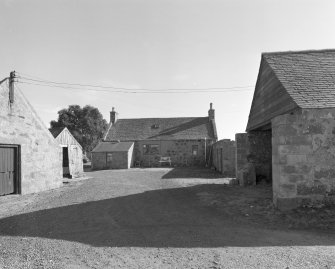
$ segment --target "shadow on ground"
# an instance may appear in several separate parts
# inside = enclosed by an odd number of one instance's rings
[[[197,168],[199,167],[191,168],[187,168],[182,167],[178,168],[174,168],[167,173],[162,176],[162,179],[186,178],[201,178],[210,179],[223,178],[223,175],[217,171],[206,168]]]
[[[218,188],[224,188],[219,185],[198,185],[192,187],[147,191],[142,193],[109,199],[90,202],[49,209],[8,217],[0,220],[0,236],[11,236],[37,237],[73,241],[100,247],[176,247],[180,248],[240,246],[246,247],[253,246],[288,246],[335,245],[335,236],[295,231],[281,230],[271,230],[244,224],[238,224],[226,214],[222,214],[214,208],[202,204],[198,194],[214,191]]]

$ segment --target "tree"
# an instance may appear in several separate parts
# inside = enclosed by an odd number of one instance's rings
[[[82,108],[78,105],[70,105],[67,109],[63,109],[58,112],[58,121],[50,121],[50,131],[53,132],[60,128],[67,127],[72,134],[81,145],[84,151],[88,152],[92,151],[95,146],[102,140],[104,134],[107,129],[108,125],[106,121],[103,117],[99,110],[93,106],[87,105]]]

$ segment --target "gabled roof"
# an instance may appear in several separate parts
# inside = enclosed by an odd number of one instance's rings
[[[94,152],[127,152],[132,147],[134,143],[132,142],[117,142],[119,143],[111,142],[101,142],[91,151]]]
[[[127,119],[119,119],[114,125],[110,125],[105,137],[104,141],[114,141],[118,140],[123,141],[148,140],[168,140],[191,139],[216,139],[216,130],[214,121],[210,121],[208,117],[181,117],[179,118],[149,118]]]
[[[309,51],[263,53],[251,108],[247,127],[247,131],[254,130],[263,126],[270,124],[272,118],[299,108],[331,108],[335,107],[335,50],[311,50]]]
[[[311,50],[309,51],[264,53],[263,56],[274,72],[288,93],[300,108],[326,108],[335,107],[335,50]]]

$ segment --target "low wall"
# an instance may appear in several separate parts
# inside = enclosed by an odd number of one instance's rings
[[[212,165],[216,170],[221,172],[224,176],[231,177],[235,177],[236,175],[235,167],[236,157],[236,148],[235,141],[233,141],[229,139],[223,139],[213,144],[212,149]]]
[[[273,136],[272,140],[273,182],[274,203],[278,208],[285,209],[293,208],[303,204],[335,202],[335,109],[304,109],[293,114],[288,114],[276,117],[272,121],[272,132]]]

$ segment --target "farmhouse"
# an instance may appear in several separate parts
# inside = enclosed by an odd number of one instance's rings
[[[256,181],[261,180],[273,181],[273,201],[279,208],[286,209],[293,208],[303,204],[323,202],[329,200],[334,200],[335,192],[335,50],[321,50],[315,51],[268,53],[262,54],[259,72],[247,126],[247,134],[236,134],[237,152],[237,176],[241,183],[253,183],[252,171],[254,171]],[[252,165],[254,169],[249,169]]]
[[[117,119],[117,114],[113,107],[111,114],[109,127],[104,137],[104,142],[130,142],[134,143],[133,158],[135,164],[140,166],[149,167],[159,166],[165,164],[175,166],[204,166],[209,159],[210,147],[217,139],[215,120],[215,112],[211,104],[208,112],[208,116],[204,117],[157,118]],[[166,163],[161,161],[163,160],[170,160]]]
[[[60,128],[56,128],[51,131],[52,135],[53,135],[60,146],[62,150],[62,158],[63,176],[72,178],[74,177],[78,177],[83,174],[83,154],[81,145],[77,141],[66,127],[62,127]]]
[[[41,191],[58,187],[62,185],[62,176],[61,149],[53,137],[24,96],[22,92],[16,87],[14,90],[13,73],[10,81],[3,81],[0,85],[0,195],[4,195],[14,193],[31,193]]]

